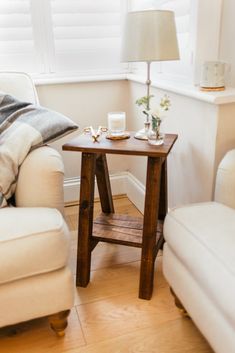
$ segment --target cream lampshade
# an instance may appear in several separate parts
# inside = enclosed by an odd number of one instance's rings
[[[150,84],[151,86],[150,75],[150,62],[157,61],[179,60],[179,54],[174,16],[174,12],[162,10],[147,10],[145,11],[129,12],[126,17],[126,20],[123,35],[121,60],[124,62],[147,62],[147,79],[146,83],[147,87],[148,107],[149,108]],[[135,137],[141,139],[147,139],[147,134],[150,124],[148,115],[145,122],[145,128],[136,133]]]

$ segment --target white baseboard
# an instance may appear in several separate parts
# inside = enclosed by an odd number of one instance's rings
[[[144,209],[145,191],[145,186],[132,174],[128,172],[126,178],[127,176],[127,180],[126,184],[127,188],[126,193],[131,202],[132,202],[141,213],[144,213]]]
[[[80,190],[80,179],[79,177],[75,177],[73,178],[65,178],[64,183],[64,201],[65,203],[69,203],[78,202],[79,198]]]
[[[132,203],[143,213],[144,207],[144,203],[145,189],[144,185],[129,172],[121,172],[110,175],[110,179],[112,192],[113,195],[117,195],[126,194]],[[80,177],[75,177],[73,178],[69,178],[65,179],[64,184],[64,198],[66,203],[78,202],[80,193]],[[96,184],[95,187],[95,197],[98,197],[98,192]]]
[[[80,190],[80,177],[76,177],[72,178],[66,178],[64,182],[64,197],[65,203],[74,202],[78,201],[79,200]],[[126,194],[126,190],[127,172],[119,172],[121,173],[116,173],[112,175],[110,175],[110,180],[111,184],[112,192],[113,195]],[[95,183],[95,197],[98,197],[98,192],[96,182]]]

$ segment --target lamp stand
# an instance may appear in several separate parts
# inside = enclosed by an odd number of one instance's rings
[[[144,123],[144,128],[140,130],[136,133],[134,137],[137,139],[144,140],[148,140],[148,133],[150,128],[150,124],[149,115],[146,115],[146,117]],[[150,76],[150,66],[151,62],[149,61],[147,61],[147,78],[146,82],[147,90],[147,111],[149,111],[150,107],[150,87],[151,83]]]

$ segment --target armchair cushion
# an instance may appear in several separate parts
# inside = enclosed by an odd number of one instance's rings
[[[50,208],[18,208],[9,207],[1,209],[0,216],[1,233],[0,236],[0,284],[24,278],[53,271],[61,268],[65,266],[67,262],[69,250],[69,241],[68,243],[69,232],[67,226],[58,210]]]
[[[18,169],[31,149],[53,141],[73,131],[79,127],[68,118],[56,112],[37,106],[27,103],[23,103],[9,95],[0,95],[0,181],[0,207],[3,207],[7,205],[7,199],[9,199],[15,191]]]

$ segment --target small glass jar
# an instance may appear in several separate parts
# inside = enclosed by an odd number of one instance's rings
[[[154,145],[162,145],[164,142],[164,134],[160,132],[161,123],[161,119],[159,118],[152,118],[151,126],[148,132],[148,140],[149,144]]]

